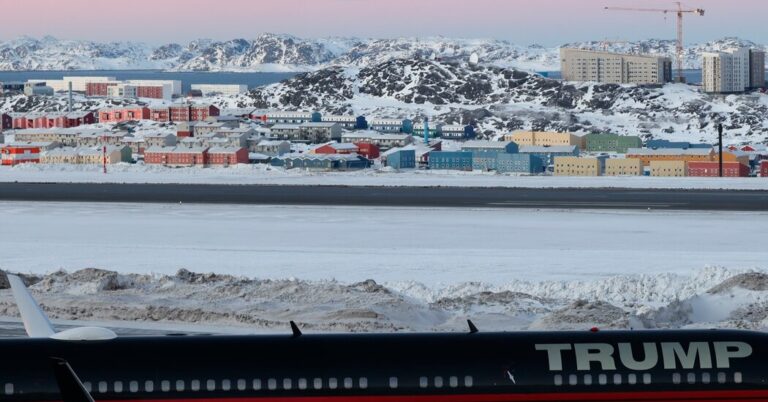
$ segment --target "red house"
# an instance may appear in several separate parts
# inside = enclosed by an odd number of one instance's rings
[[[169,107],[151,107],[150,110],[150,119],[154,121],[161,122],[167,122],[171,121],[170,116]]]
[[[10,115],[6,114],[0,114],[0,130],[12,129],[13,125],[13,120]]]
[[[89,111],[90,112],[76,112],[70,113],[66,115],[67,127],[76,127],[82,125],[95,124],[96,120],[94,113]]]
[[[99,112],[99,122],[103,123],[110,122],[122,122],[136,120],[144,120],[149,119],[150,115],[149,108],[138,106],[130,106],[132,107],[100,109]]]
[[[40,163],[40,150],[39,146],[33,145],[7,145],[7,146],[0,148],[0,164],[7,166],[13,166],[24,163]]]
[[[13,113],[12,115],[11,113],[12,123],[12,128],[17,129],[24,129],[29,128],[31,127],[27,127],[27,123],[26,114],[24,113]]]
[[[358,147],[358,153],[368,159],[374,159],[379,158],[380,154],[380,148],[375,144],[364,142],[359,142],[354,144]]]
[[[207,164],[208,160],[208,149],[199,147],[195,148],[177,147],[152,147],[144,151],[144,162],[147,164],[155,164],[171,166],[202,166]]]
[[[704,162],[690,161],[687,163],[688,169],[688,175],[692,177],[719,177],[719,162]],[[748,177],[750,172],[749,166],[736,162],[723,162],[723,177]]]
[[[108,96],[108,88],[111,86],[115,86],[119,84],[116,82],[87,82],[86,85],[86,96],[90,97],[94,96],[104,97]]]
[[[326,144],[325,144],[318,147],[313,150],[312,153],[319,154],[350,154],[358,152],[358,146],[352,143],[341,143],[331,142]]]
[[[136,96],[140,98],[145,98],[164,99],[163,86],[136,86]]]
[[[768,177],[768,160],[764,160],[763,162],[762,160],[760,167],[760,171],[761,177]]]
[[[245,164],[249,163],[249,156],[247,148],[225,147],[213,147],[208,150],[208,163],[211,165],[221,165],[225,166],[235,164]]]
[[[203,121],[211,117],[216,117],[220,115],[220,110],[216,106],[210,105],[191,105],[190,108],[190,120],[195,121]]]
[[[190,105],[174,105],[169,108],[170,112],[170,120],[174,122],[181,121],[190,121]]]

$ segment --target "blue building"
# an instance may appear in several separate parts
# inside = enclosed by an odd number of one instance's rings
[[[543,171],[545,167],[541,159],[537,156],[531,154],[509,153],[501,153],[497,155],[496,170],[501,173],[529,173],[527,174],[539,173]]]
[[[470,125],[443,125],[441,130],[441,134],[442,138],[448,139],[461,140],[465,140],[474,139],[476,136],[474,127]]]
[[[520,148],[519,153],[537,156],[542,162],[543,166],[542,171],[546,169],[546,167],[554,164],[554,158],[560,156],[573,156],[578,157],[580,153],[579,148],[575,145],[571,145],[567,146],[524,146]]]
[[[385,160],[386,166],[398,169],[412,169],[416,167],[416,154],[414,149],[393,149],[383,154],[382,156]]]
[[[473,168],[472,159],[472,152],[456,151],[435,151],[430,152],[429,161],[429,168],[437,170],[458,170],[471,171]]]
[[[505,153],[513,154],[518,152],[518,148],[517,144],[513,142],[485,141],[469,141],[462,145],[462,151],[468,152],[472,152],[473,164],[472,168],[476,170],[496,170],[497,155]]]
[[[695,144],[687,142],[674,142],[667,140],[660,140],[648,140],[646,143],[646,148],[655,149],[709,149],[713,147],[713,145],[704,143],[697,143]]]
[[[365,116],[360,116],[356,117],[355,129],[358,130],[367,130],[369,127],[367,120]]]

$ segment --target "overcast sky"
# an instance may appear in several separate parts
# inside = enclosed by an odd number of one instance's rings
[[[629,40],[675,37],[675,14],[605,11],[603,6],[674,8],[674,2],[662,0],[214,0],[46,0],[0,0],[3,21],[0,25],[0,40],[26,35],[38,37],[48,35],[66,39],[85,39],[99,41],[122,40],[142,41],[156,44],[187,41],[198,38],[228,39],[235,38],[251,38],[262,32],[288,33],[303,37],[351,36],[368,37],[435,36],[506,39],[519,44],[536,43],[549,46],[575,41],[610,39]],[[768,44],[768,31],[763,20],[768,11],[768,0],[686,0],[687,8],[705,8],[705,17],[689,15],[685,18],[687,43],[701,42],[729,36],[736,36]]]

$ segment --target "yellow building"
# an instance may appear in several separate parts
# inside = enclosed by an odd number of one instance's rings
[[[576,157],[556,156],[554,159],[554,174],[557,176],[601,176],[601,164],[599,159],[595,158],[582,158]]]
[[[690,148],[686,149],[672,148],[651,149],[645,148],[631,148],[627,150],[626,158],[640,159],[645,167],[650,165],[652,161],[694,161],[709,162],[715,160],[716,154],[712,149]]]
[[[586,137],[580,136],[570,133],[548,132],[528,131],[519,131],[504,136],[505,141],[510,141],[514,142],[519,146],[569,146],[574,145],[583,150],[586,146]]]
[[[650,161],[651,176],[666,177],[688,177],[687,162],[683,160],[675,160],[673,161]]]
[[[605,175],[608,176],[636,176],[643,175],[643,162],[639,159],[625,159],[614,158],[606,160]]]

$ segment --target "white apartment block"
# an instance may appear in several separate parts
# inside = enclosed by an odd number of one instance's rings
[[[169,85],[173,95],[182,95],[182,82],[179,80],[126,80],[125,83],[130,85],[139,86],[162,86]]]
[[[49,86],[54,89],[54,91],[59,92],[68,91],[70,81],[72,84],[72,91],[85,92],[87,83],[116,82],[116,77],[100,76],[64,76],[61,80],[33,79],[28,80],[28,82],[45,82],[47,86]]]
[[[743,92],[750,87],[750,54],[749,49],[745,48],[735,49],[735,50],[716,52],[708,52],[702,54],[702,88],[705,93],[736,93]]]
[[[191,84],[191,90],[199,90],[203,96],[222,95],[234,95],[243,94],[248,92],[248,85],[228,84]]]
[[[593,82],[647,85],[660,85],[672,80],[672,63],[670,58],[647,55],[637,55],[595,51],[561,47],[560,52],[562,79],[566,81]]]

